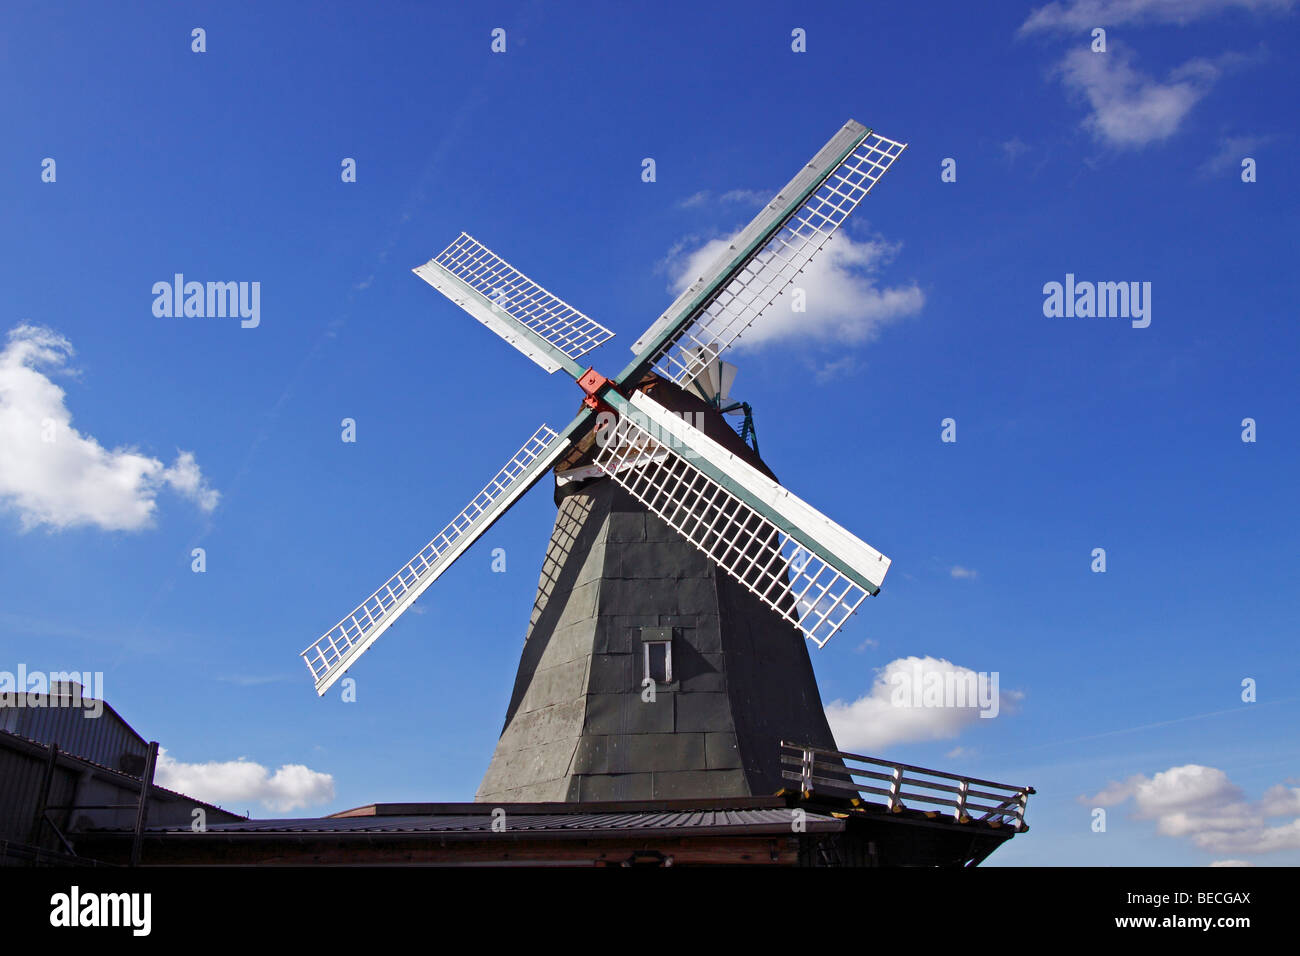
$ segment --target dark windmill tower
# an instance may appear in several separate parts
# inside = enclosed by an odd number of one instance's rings
[[[557,518],[541,572],[536,600],[502,735],[476,798],[498,802],[588,801],[769,795],[781,788],[780,740],[791,739],[835,751],[802,632],[715,564],[593,462],[606,433],[597,430],[562,459],[556,469]],[[715,405],[654,375],[642,383],[641,390],[769,479],[776,479],[754,451],[729,428]]]
[[[751,446],[727,426],[720,409],[733,370],[718,358],[790,284],[906,148],[850,120],[632,347],[635,357],[616,377],[608,378],[577,361],[613,334],[544,289],[465,233],[415,273],[548,371],[566,370],[585,392],[581,413],[560,433],[543,425],[454,520],[374,594],[302,653],[322,695],[439,575],[524,493],[554,469],[558,511],[502,736],[478,793],[479,800],[529,802],[750,796],[781,788],[780,743],[783,738],[834,751],[804,639],[823,645],[884,579],[890,560],[784,488]]]

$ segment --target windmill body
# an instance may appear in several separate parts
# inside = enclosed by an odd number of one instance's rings
[[[464,233],[415,273],[547,371],[570,374],[583,392],[581,412],[561,432],[543,425],[450,523],[372,595],[301,653],[322,695],[443,572],[525,493],[554,470],[558,510],[503,732],[477,796],[484,801],[578,801],[770,794],[782,786],[781,740],[834,751],[804,640],[823,646],[885,579],[889,559],[779,484],[756,451],[748,405],[726,402],[735,370],[719,358],[788,288],[906,148],[850,120],[800,171],[633,345],[634,358],[612,378],[579,361],[613,334]],[[744,409],[746,444],[721,416]]]
[[[789,738],[834,751],[803,635],[608,477],[585,477],[590,454],[576,453],[557,467],[557,519],[547,550],[505,726],[476,799],[495,802],[635,800],[769,795],[781,788],[780,741]],[[645,387],[656,400],[759,469],[767,468],[708,403],[658,378]]]

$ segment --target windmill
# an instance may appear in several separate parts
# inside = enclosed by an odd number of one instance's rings
[[[790,285],[907,147],[849,120],[631,347],[635,358],[611,378],[580,361],[614,334],[524,275],[465,232],[415,273],[545,370],[572,375],[584,395],[578,415],[561,432],[543,424],[457,516],[389,580],[301,654],[322,696],[459,556],[551,469],[555,469],[557,513],[507,719],[478,799],[573,800],[770,793],[780,786],[777,745],[782,737],[834,750],[803,638],[823,646],[884,580],[891,560],[781,486],[758,456],[748,406],[727,399],[736,370],[719,358]],[[738,436],[721,418],[723,411],[747,416]]]

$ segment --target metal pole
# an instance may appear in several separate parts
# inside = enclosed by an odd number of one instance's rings
[[[150,742],[144,775],[142,782],[133,839],[130,864],[133,868],[138,865],[140,860],[142,836],[150,789],[152,785],[158,748],[158,742]]]
[[[59,748],[56,743],[51,743],[49,747],[48,756],[37,808],[32,823],[27,842],[36,849],[40,836],[41,826],[48,802],[53,775],[56,765]]]

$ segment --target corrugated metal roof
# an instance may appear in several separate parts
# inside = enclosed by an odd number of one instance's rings
[[[104,701],[87,697],[79,699],[84,706],[72,705],[67,697],[47,694],[24,694],[28,702],[24,706],[0,705],[0,728],[43,744],[57,744],[61,750],[118,771],[122,754],[130,754],[143,757],[148,751],[148,743]],[[102,712],[95,716],[87,708],[102,704]]]
[[[668,830],[743,832],[792,832],[793,811],[788,809],[676,810],[661,812],[586,812],[512,813],[506,804],[505,828],[510,833],[594,831],[613,833]],[[319,834],[342,835],[348,834],[493,833],[494,817],[486,810],[478,813],[451,812],[403,816],[334,817],[306,819],[253,820],[207,825],[207,835],[232,834]],[[843,829],[843,820],[807,811],[802,825],[807,832],[836,832]],[[150,833],[189,833],[189,827],[148,827]]]

